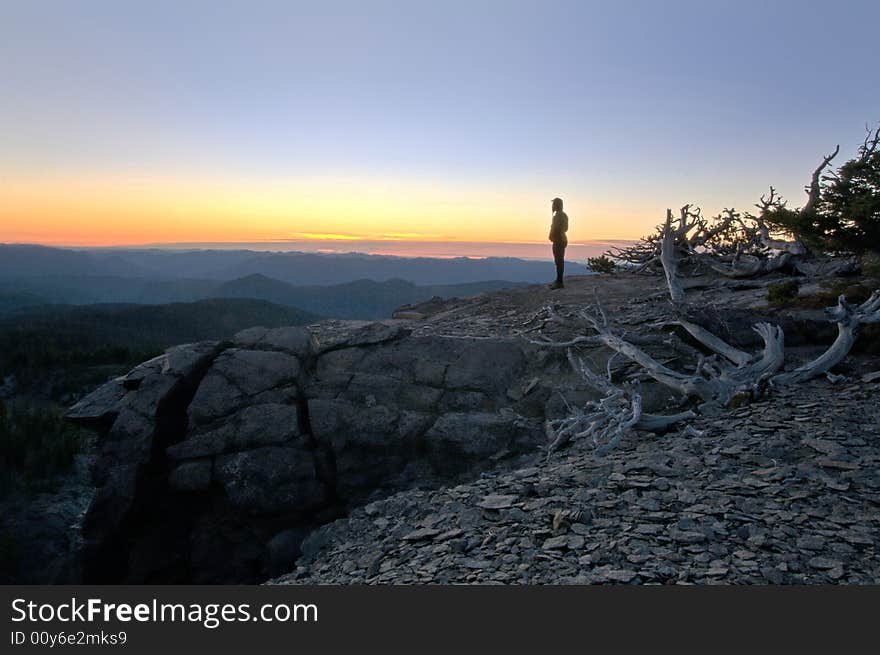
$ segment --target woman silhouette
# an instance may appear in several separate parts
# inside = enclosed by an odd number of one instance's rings
[[[567,245],[567,238],[566,233],[568,229],[569,223],[567,214],[563,210],[563,203],[562,199],[557,197],[552,200],[552,221],[548,239],[553,243],[552,248],[556,269],[556,280],[548,287],[552,289],[563,289],[564,256]]]

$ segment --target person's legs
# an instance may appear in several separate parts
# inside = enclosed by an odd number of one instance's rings
[[[553,242],[553,252],[557,275],[556,279],[556,283],[561,285],[563,283],[564,263],[564,257],[565,249],[567,244],[564,242]]]

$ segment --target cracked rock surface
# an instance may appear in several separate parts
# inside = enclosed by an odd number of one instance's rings
[[[96,390],[70,410],[67,418],[102,430],[93,480],[98,488],[84,520],[84,580],[92,582],[207,582],[256,581],[289,570],[300,553],[299,544],[312,529],[360,504],[404,488],[436,486],[445,481],[469,478],[501,461],[535,451],[544,439],[543,420],[564,410],[564,402],[582,402],[589,392],[568,369],[560,353],[546,353],[520,339],[417,336],[405,321],[380,322],[332,321],[308,328],[248,329],[226,342],[180,346]]]

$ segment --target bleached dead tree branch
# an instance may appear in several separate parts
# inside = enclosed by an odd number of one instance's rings
[[[811,212],[820,198],[821,188],[821,177],[823,172],[830,164],[839,152],[840,148],[839,143],[830,155],[825,156],[822,162],[814,171],[811,177],[811,181],[806,190],[808,197],[807,203],[799,210],[800,215],[805,215]],[[866,138],[866,145],[868,141]]]
[[[610,365],[604,378],[591,370],[589,366],[569,348],[567,356],[572,368],[583,377],[587,384],[604,395],[601,400],[587,402],[583,408],[569,408],[570,413],[567,417],[547,421],[545,427],[548,437],[548,456],[573,439],[589,439],[600,456],[613,449],[630,429],[637,428],[649,431],[662,431],[677,423],[695,417],[695,413],[690,410],[669,415],[657,415],[643,412],[641,395],[634,384],[616,386],[611,382]]]
[[[684,292],[677,276],[678,266],[678,256],[676,252],[676,237],[686,237],[686,211],[683,207],[680,230],[672,230],[672,211],[667,209],[666,220],[662,234],[661,243],[661,253],[660,257],[672,301],[676,303],[683,301],[684,297]]]
[[[837,306],[825,310],[830,317],[837,322],[838,336],[828,349],[818,357],[792,371],[774,376],[771,380],[771,385],[780,386],[802,382],[826,373],[845,358],[854,344],[860,324],[880,322],[880,290],[876,290],[863,304],[854,307],[849,304],[843,295],[839,296]]]
[[[762,395],[769,388],[801,382],[826,373],[848,354],[855,340],[859,324],[880,322],[880,289],[863,303],[853,308],[842,295],[837,306],[825,311],[838,325],[838,337],[825,352],[810,362],[789,372],[781,372],[785,358],[783,329],[768,323],[757,323],[753,328],[763,341],[763,348],[758,353],[750,354],[733,346],[703,327],[680,317],[676,323],[714,355],[698,358],[694,372],[686,373],[672,369],[614,331],[598,299],[593,309],[576,310],[575,316],[593,332],[560,342],[546,337],[530,342],[546,346],[566,348],[570,365],[590,386],[604,395],[600,401],[591,401],[582,408],[570,408],[570,416],[546,422],[549,442],[548,456],[573,438],[590,438],[600,454],[614,447],[628,430],[635,428],[653,431],[663,430],[695,416],[691,410],[670,415],[654,415],[643,412],[641,396],[633,384],[615,385],[612,381],[610,359],[605,378],[593,372],[572,350],[578,346],[603,346],[633,362],[650,377],[684,397],[700,399],[700,411],[716,410],[729,406],[736,399],[747,399]],[[666,268],[670,286],[670,296],[677,280],[674,265]],[[547,322],[560,323],[566,322],[549,306]]]

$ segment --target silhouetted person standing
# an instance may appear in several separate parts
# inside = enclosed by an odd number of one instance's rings
[[[567,237],[566,235],[569,225],[568,217],[563,210],[563,200],[557,197],[552,200],[552,221],[548,239],[553,243],[552,248],[556,269],[556,280],[548,286],[552,289],[559,289],[563,288],[564,259],[565,250],[567,246]]]

